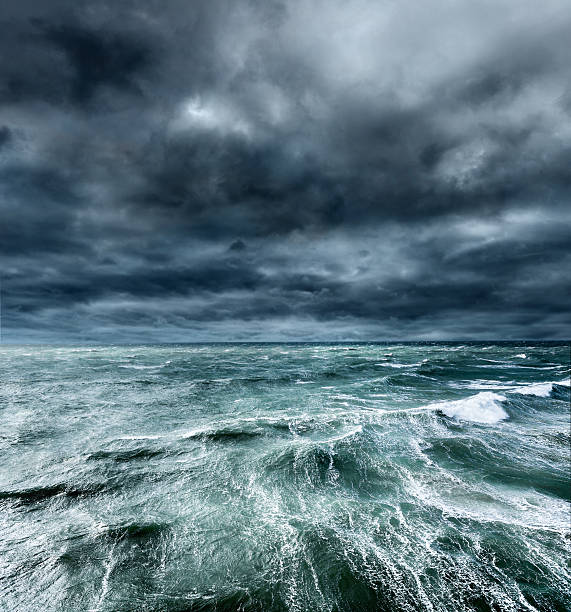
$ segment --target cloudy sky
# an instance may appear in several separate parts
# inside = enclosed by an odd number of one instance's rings
[[[2,340],[9,342],[104,342],[264,340],[567,338],[571,335],[571,8],[569,0],[283,0],[124,0],[5,0],[0,13],[0,225]]]

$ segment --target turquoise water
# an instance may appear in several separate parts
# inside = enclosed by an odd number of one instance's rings
[[[58,347],[1,346],[0,513],[0,606],[2,610],[44,611],[325,610],[571,610],[571,569],[569,564],[571,481],[570,477],[569,344],[199,345]]]

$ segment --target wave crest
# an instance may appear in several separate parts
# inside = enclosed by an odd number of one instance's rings
[[[496,393],[485,391],[463,399],[438,403],[431,406],[449,417],[469,421],[490,424],[494,424],[509,417],[503,408],[500,403],[507,400],[505,396]]]

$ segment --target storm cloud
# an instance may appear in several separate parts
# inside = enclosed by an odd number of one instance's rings
[[[2,340],[15,342],[408,339],[568,338],[570,330],[571,258],[571,7],[564,0],[458,2],[274,0],[129,2],[19,0],[4,3],[0,46],[0,249],[2,261]]]

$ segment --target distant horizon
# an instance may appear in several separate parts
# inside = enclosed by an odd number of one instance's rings
[[[104,342],[94,341],[62,342],[19,342],[15,341],[1,342],[0,346],[50,346],[54,347],[95,345],[96,346],[162,346],[225,345],[387,345],[396,344],[400,345],[415,344],[464,344],[468,345],[495,344],[534,344],[567,345],[571,346],[571,340],[545,339],[489,339],[477,339],[403,340],[396,339],[378,340],[336,340],[332,341],[324,340],[269,340],[247,341],[236,340],[216,341],[142,342]]]

